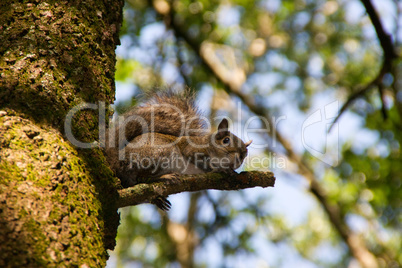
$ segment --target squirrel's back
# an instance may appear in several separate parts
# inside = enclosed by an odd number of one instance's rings
[[[114,142],[106,141],[106,147],[114,147],[119,150],[138,136],[143,134],[152,132],[169,135],[177,137],[184,136],[197,136],[205,134],[205,123],[201,114],[195,103],[195,94],[187,90],[179,93],[171,91],[164,91],[153,94],[147,101],[140,105],[132,108],[121,116],[107,136],[111,138]]]

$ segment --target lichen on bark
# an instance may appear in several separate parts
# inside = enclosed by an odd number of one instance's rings
[[[96,103],[100,101],[106,103],[106,117],[111,115],[112,110],[107,107],[114,99],[114,88],[115,48],[118,43],[118,32],[121,21],[123,1],[107,1],[64,2],[52,1],[1,1],[0,10],[0,92],[0,267],[77,266],[91,267],[104,266],[108,257],[106,249],[114,247],[115,234],[119,219],[114,202],[117,196],[115,179],[99,149],[80,150],[72,146],[64,137],[63,123],[66,115],[71,108],[83,102]],[[94,141],[98,134],[98,112],[90,110],[75,114],[73,125],[76,138],[82,141]]]

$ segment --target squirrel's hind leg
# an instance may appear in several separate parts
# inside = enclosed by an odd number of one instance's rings
[[[155,205],[160,209],[164,211],[168,211],[171,207],[171,203],[170,202],[167,198],[162,196],[159,196],[149,202]]]

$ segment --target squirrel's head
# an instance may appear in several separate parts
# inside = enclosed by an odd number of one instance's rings
[[[247,148],[251,143],[252,141],[245,143],[239,138],[233,134],[228,130],[228,119],[223,119],[219,124],[217,132],[213,136],[212,134],[213,140],[212,152],[210,154],[211,159],[210,160],[215,169],[221,170],[224,169],[236,169],[240,167],[243,161],[247,155]],[[216,158],[214,162],[214,157]]]

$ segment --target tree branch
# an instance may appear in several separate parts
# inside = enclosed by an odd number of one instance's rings
[[[379,40],[384,53],[384,57],[388,59],[392,59],[398,56],[394,48],[391,37],[390,35],[386,33],[377,13],[370,0],[361,0],[366,10],[366,11],[370,18],[377,34]]]
[[[117,205],[118,208],[127,206],[131,206],[149,202],[154,199],[160,196],[167,196],[173,194],[184,192],[191,192],[211,189],[222,190],[237,190],[256,187],[274,187],[275,179],[273,172],[267,172],[251,171],[233,175],[229,175],[222,173],[210,173],[195,175],[181,175],[178,179],[161,181],[144,184],[138,184],[132,187],[120,190]]]
[[[391,35],[387,34],[371,1],[369,0],[361,0],[372,23],[374,27],[381,46],[383,51],[384,56],[381,69],[376,77],[369,83],[364,87],[351,95],[341,108],[336,118],[335,118],[328,131],[330,131],[335,123],[339,120],[340,117],[354,101],[358,98],[362,96],[374,86],[378,86],[378,88],[382,105],[382,113],[384,118],[387,118],[386,107],[383,96],[383,88],[382,81],[385,74],[390,73],[393,67],[393,60],[398,57],[391,39]]]
[[[229,82],[223,77],[220,76],[209,63],[208,56],[210,55],[205,55],[202,49],[202,41],[191,37],[185,29],[185,26],[174,20],[174,11],[170,8],[170,12],[167,14],[158,13],[165,16],[165,20],[169,22],[169,26],[174,30],[176,37],[184,39],[188,44],[200,57],[207,68],[224,86],[225,91],[240,98],[243,103],[255,114],[267,120],[271,127],[267,130],[267,134],[275,139],[282,145],[289,160],[296,164],[298,168],[298,173],[302,175],[309,182],[309,191],[315,196],[326,212],[330,221],[341,237],[348,246],[350,251],[363,267],[368,268],[377,268],[378,266],[375,256],[367,249],[363,240],[352,232],[345,222],[343,215],[341,214],[339,205],[330,203],[327,198],[326,193],[317,180],[313,171],[293,149],[290,142],[275,128],[268,111],[264,106],[256,104],[253,98],[242,93],[240,89],[242,85],[235,85]],[[166,16],[171,16],[167,20]]]
[[[361,97],[368,91],[373,87],[376,85],[377,78],[375,80],[369,83],[369,84],[358,90],[353,90],[356,92],[349,96],[347,100],[342,106],[338,114],[333,121],[330,126],[328,130],[328,134],[332,129],[332,128],[338,121],[341,116],[349,107],[355,100]]]

